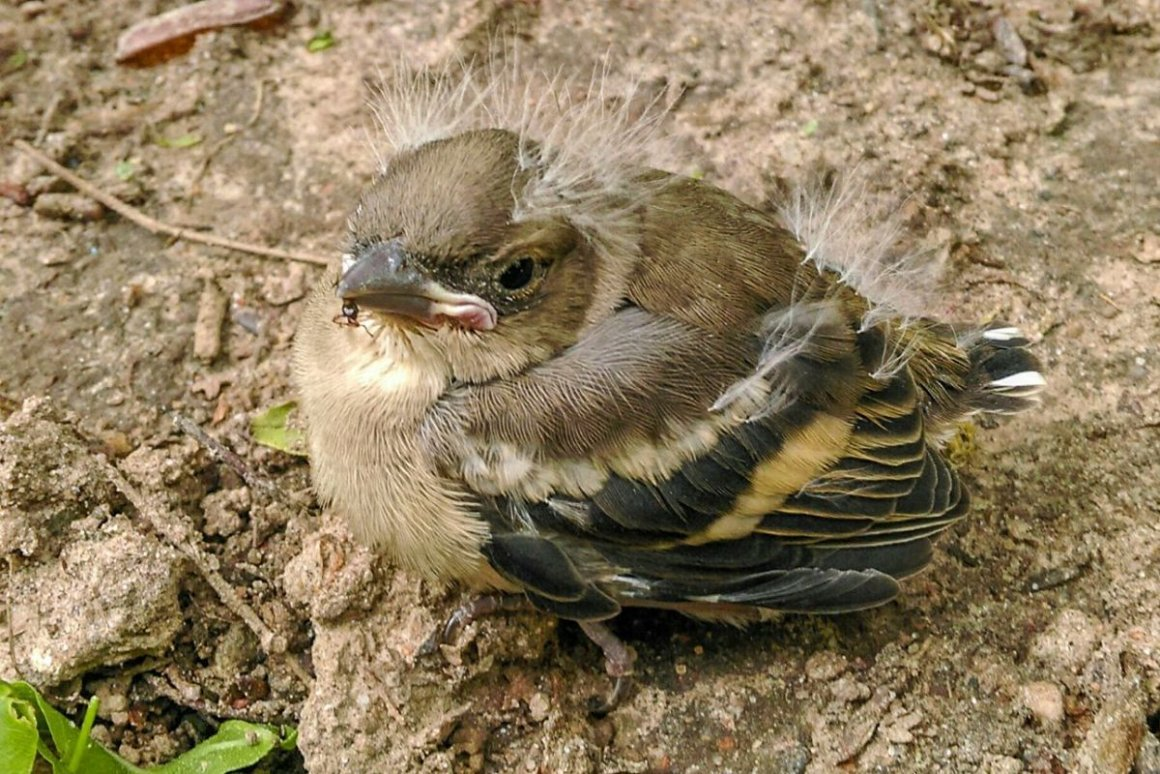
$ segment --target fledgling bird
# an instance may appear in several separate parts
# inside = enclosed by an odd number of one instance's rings
[[[774,611],[839,612],[879,605],[899,593],[899,582],[930,562],[932,538],[966,514],[967,496],[939,448],[954,424],[977,412],[1012,413],[1032,405],[1044,381],[1021,333],[1005,325],[954,327],[923,317],[912,292],[921,263],[892,257],[892,226],[869,224],[850,187],[807,189],[791,197],[778,215],[756,209],[713,185],[655,169],[651,161],[661,114],[606,100],[600,82],[580,99],[556,83],[538,93],[502,76],[480,85],[470,73],[446,70],[386,85],[379,108],[383,140],[379,173],[352,212],[342,263],[321,282],[308,303],[295,344],[295,376],[307,422],[313,481],[320,500],[344,516],[355,536],[425,577],[518,596],[538,610],[578,622],[602,649],[619,695],[633,664],[628,650],[601,624],[627,606],[652,606],[739,623]],[[502,605],[491,595],[469,614]]]

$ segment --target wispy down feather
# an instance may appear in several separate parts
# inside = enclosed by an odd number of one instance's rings
[[[879,204],[868,194],[865,176],[857,171],[848,175],[815,174],[805,183],[794,187],[781,202],[778,211],[785,227],[796,237],[803,250],[802,264],[811,263],[818,269],[835,273],[841,283],[855,290],[868,304],[860,322],[862,331],[886,323],[883,357],[870,376],[884,382],[905,367],[914,353],[917,339],[910,331],[929,311],[929,300],[943,268],[930,251],[899,249],[903,229],[898,213]],[[729,387],[709,409],[716,412],[735,407],[742,395],[766,394],[766,404],[755,416],[779,410],[792,398],[791,381],[800,359],[809,357],[812,350],[825,344],[843,325],[833,306],[838,300],[809,301],[802,299],[767,314],[762,328],[763,348],[753,373]]]
[[[381,147],[377,148],[381,163],[388,166],[392,155],[466,131],[491,128],[508,130],[519,136],[521,168],[536,171],[525,186],[513,186],[514,216],[517,220],[549,217],[560,211],[598,247],[610,251],[636,251],[639,233],[633,210],[661,184],[642,178],[642,171],[663,165],[666,144],[658,129],[668,110],[657,98],[641,101],[639,83],[631,82],[620,91],[610,88],[607,63],[594,69],[587,81],[561,75],[547,76],[521,64],[516,51],[508,51],[479,66],[462,62],[406,73],[401,70],[385,80],[372,106],[380,126]]]
[[[867,190],[865,173],[857,170],[847,175],[814,175],[805,183],[796,187],[779,207],[782,220],[803,246],[805,258],[821,269],[831,271],[871,303],[863,323],[864,330],[885,319],[920,317],[929,313],[929,300],[942,271],[942,265],[929,250],[900,250],[900,240],[903,230],[899,214],[876,202]]]
[[[752,411],[749,418],[757,418],[774,413],[797,398],[802,386],[793,382],[795,360],[808,356],[813,348],[823,343],[834,327],[840,327],[843,322],[832,301],[823,301],[794,303],[765,315],[760,333],[763,338],[763,347],[753,373],[728,387],[708,410],[715,412],[755,403],[753,395],[763,395],[763,400],[756,402],[757,410]]]

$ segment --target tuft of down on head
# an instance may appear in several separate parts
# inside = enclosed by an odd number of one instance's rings
[[[531,173],[512,177],[513,221],[539,221],[563,214],[597,249],[612,254],[633,254],[639,247],[639,221],[633,211],[664,182],[645,173],[648,169],[664,166],[667,144],[658,130],[668,111],[658,98],[641,100],[640,83],[630,82],[622,90],[611,88],[607,63],[594,69],[587,81],[561,75],[549,77],[522,65],[514,51],[479,64],[459,62],[407,72],[401,67],[383,82],[371,104],[379,125],[381,144],[375,148],[384,172],[396,155],[471,130],[502,129],[517,136],[519,172]]]

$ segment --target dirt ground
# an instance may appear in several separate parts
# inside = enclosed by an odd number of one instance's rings
[[[843,771],[1160,772],[1160,5],[1155,1],[778,0],[304,3],[267,30],[232,28],[203,35],[189,53],[147,68],[115,64],[116,37],[133,23],[181,2],[111,3],[34,0],[0,5],[0,448],[0,548],[8,560],[0,676],[33,680],[66,710],[101,695],[97,739],[142,765],[173,757],[229,716],[300,725],[300,751],[268,764],[275,771],[812,772]],[[420,64],[478,52],[491,36],[516,30],[536,65],[587,71],[608,51],[613,82],[637,75],[652,93],[678,96],[668,127],[681,154],[675,171],[700,174],[754,202],[816,162],[866,170],[876,190],[901,201],[910,231],[947,261],[947,283],[935,314],[955,321],[1003,317],[1033,335],[1050,384],[1040,411],[977,428],[963,463],[975,509],[941,541],[935,563],[886,608],[835,618],[794,618],[740,632],[661,614],[625,614],[615,627],[639,652],[639,688],[623,708],[598,721],[585,715],[585,701],[607,689],[598,652],[572,626],[530,616],[482,621],[437,657],[415,659],[415,648],[459,599],[379,565],[309,501],[305,460],[255,445],[249,419],[291,397],[287,355],[304,296],[320,269],[171,240],[96,209],[11,146],[23,138],[109,192],[170,223],[273,246],[335,256],[348,207],[375,170],[366,83],[404,58]],[[194,421],[278,485],[277,497],[253,489],[171,421],[171,410]],[[177,546],[195,544],[262,622],[247,627]],[[149,507],[111,485],[107,460],[119,467]],[[328,29],[336,45],[311,54],[306,43]]]

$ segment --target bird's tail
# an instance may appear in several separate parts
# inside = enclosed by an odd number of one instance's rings
[[[1030,342],[1017,328],[1001,323],[995,323],[963,331],[929,321],[914,321],[899,331],[903,349],[909,354],[905,363],[926,395],[928,428],[936,434],[977,413],[1014,414],[1036,405],[1045,383],[1037,358],[1029,351]]]
[[[962,397],[969,412],[980,412],[1002,414],[1015,414],[1038,404],[1039,395],[1046,383],[1037,360],[1028,349],[1030,343],[1017,328],[1001,324],[993,324],[959,338],[958,344],[967,354],[970,366]]]

